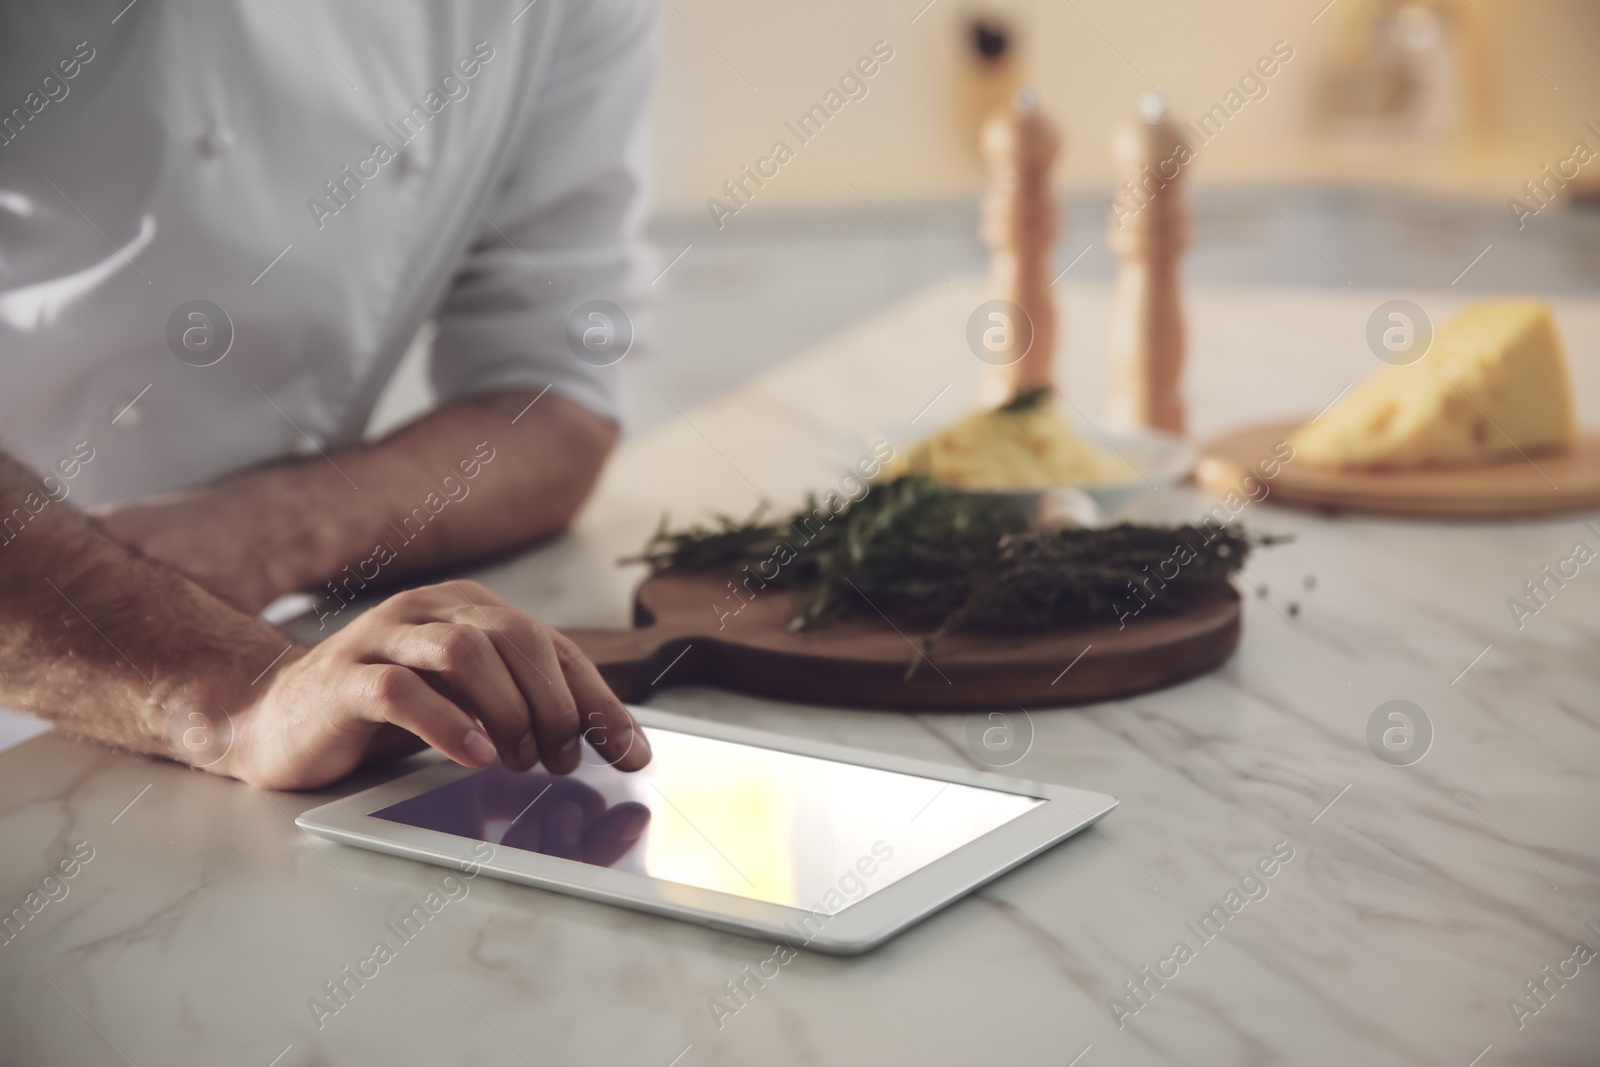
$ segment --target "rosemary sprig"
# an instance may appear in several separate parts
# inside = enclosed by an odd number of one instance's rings
[[[1038,386],[1018,394],[1001,406],[997,410],[1004,413],[1018,413],[1048,404],[1051,386]]]
[[[640,555],[625,562],[646,562],[654,572],[729,568],[747,580],[811,592],[797,599],[796,629],[810,628],[876,609],[941,634],[957,628],[1028,631],[1096,618],[1117,618],[1122,611],[1178,611],[1241,568],[1253,547],[1285,539],[1250,535],[1236,527],[1163,526],[1127,523],[1096,529],[1028,530],[1024,519],[973,495],[953,491],[927,478],[904,477],[872,488],[866,497],[833,514],[813,496],[804,509],[780,522],[764,522],[765,505],[744,522],[716,515],[715,524],[671,532],[665,518]]]

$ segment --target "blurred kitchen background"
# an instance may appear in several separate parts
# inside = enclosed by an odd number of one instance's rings
[[[1197,123],[1218,104],[1227,118],[1185,170],[1195,234],[1183,271],[1187,284],[1600,294],[1600,158],[1574,159],[1577,144],[1600,153],[1600,4],[1590,0],[940,0],[821,0],[785,5],[734,0],[662,0],[660,78],[651,120],[657,207],[648,228],[658,256],[643,282],[655,305],[629,378],[629,435],[643,433],[924,286],[985,269],[976,202],[983,183],[975,130],[986,109],[1028,84],[1066,136],[1055,173],[1067,220],[1054,256],[1067,284],[1109,283],[1116,262],[1105,246],[1106,208],[1119,176],[1110,148],[1114,126],[1134,116],[1141,93],[1163,93],[1177,120]],[[894,54],[803,147],[790,128],[881,40]],[[781,138],[797,151],[742,203],[725,192]],[[380,415],[388,423],[417,404],[414,367]],[[1261,78],[1257,64],[1277,48],[1274,75]],[[716,217],[710,199],[739,210]],[[1538,212],[1517,218],[1510,199]]]

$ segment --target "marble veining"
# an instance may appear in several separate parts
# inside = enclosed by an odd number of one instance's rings
[[[1600,964],[1590,962],[1520,1020],[1508,1004],[1583,942],[1600,949],[1600,666],[1595,662],[1600,576],[1585,571],[1520,630],[1504,603],[1593,516],[1462,525],[1336,517],[1276,509],[1269,500],[1246,511],[1246,525],[1297,537],[1252,559],[1244,577],[1244,644],[1222,669],[1180,687],[1092,707],[1032,712],[1034,743],[1013,773],[1113,793],[1123,802],[1105,821],[862,958],[839,961],[802,952],[719,1029],[706,1005],[731,975],[771,954],[764,943],[478,877],[321,1027],[306,1003],[439,879],[440,869],[307,838],[290,821],[300,811],[404,768],[372,772],[319,795],[272,794],[50,733],[0,755],[0,905],[15,906],[77,841],[90,842],[96,857],[0,951],[0,1064],[342,1064],[346,1063],[740,1065],[1448,1064],[1592,1064],[1600,1060]],[[832,446],[953,386],[933,414],[948,420],[978,371],[958,338],[977,288],[967,281],[925,292],[826,345],[627,445],[570,537],[476,576],[556,624],[623,624],[636,573],[611,562],[640,543],[661,511],[746,510],[756,501],[746,475],[781,506],[832,477]],[[1191,293],[1197,431],[1318,406],[1371,359],[1338,339],[1380,296],[1214,288]],[[963,716],[812,709],[692,687],[662,690],[653,705],[694,715],[973,767]],[[1089,356],[1108,293],[1093,285],[1066,289],[1066,386],[1084,412],[1097,412],[1104,376]],[[1422,706],[1435,731],[1427,757],[1407,768],[1379,761],[1365,740],[1368,716],[1393,697]],[[1588,423],[1600,421],[1600,301],[1556,301]],[[1190,927],[1280,841],[1295,854],[1215,937],[1200,943]],[[1121,1018],[1110,1005],[1182,940],[1194,956]],[[1207,503],[1197,490],[1142,497],[1130,511],[1148,519],[1194,517]],[[1303,375],[1282,366],[1276,338],[1292,334],[1317,359]]]

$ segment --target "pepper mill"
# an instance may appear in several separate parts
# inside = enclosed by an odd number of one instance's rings
[[[1001,404],[1035,388],[1051,386],[1057,323],[1050,285],[1049,257],[1061,224],[1061,212],[1050,187],[1050,172],[1062,141],[1053,123],[1041,112],[1035,91],[1023,88],[1010,105],[994,111],[984,123],[980,143],[990,179],[982,204],[980,234],[990,250],[989,298],[1015,304],[1018,321],[1008,321],[1012,313],[991,311],[989,317],[1021,356],[1005,353],[993,361],[995,372],[984,384],[982,399]]]
[[[1186,430],[1186,412],[1181,390],[1185,334],[1178,284],[1179,261],[1190,240],[1190,217],[1181,184],[1183,166],[1192,158],[1188,145],[1168,116],[1166,100],[1154,93],[1140,98],[1140,119],[1121,128],[1114,139],[1113,152],[1125,176],[1109,211],[1108,244],[1119,259],[1108,338],[1111,358],[1111,385],[1106,418],[1111,428],[1122,431],[1151,428],[1181,435]]]

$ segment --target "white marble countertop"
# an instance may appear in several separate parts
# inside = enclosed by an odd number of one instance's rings
[[[1576,942],[1600,950],[1600,719],[1600,564],[1584,567],[1519,632],[1505,602],[1580,539],[1600,548],[1597,515],[1472,525],[1328,517],[1272,507],[1250,504],[1244,523],[1298,538],[1250,561],[1242,648],[1218,672],[1178,688],[1087,708],[1033,713],[1035,741],[1015,773],[1116,794],[1123,804],[1103,822],[860,959],[800,955],[719,1030],[707,1001],[773,950],[759,941],[478,878],[319,1030],[306,1004],[439,882],[440,869],[307,838],[290,821],[300,811],[377,779],[373,775],[319,795],[274,794],[50,733],[0,755],[0,907],[20,906],[62,862],[73,872],[0,948],[0,1063],[44,1065],[225,1063],[279,1067],[320,1064],[761,1065],[1434,1064],[1592,1064],[1600,1060],[1600,965],[1576,962]],[[743,513],[764,493],[783,506],[831,480],[864,431],[902,425],[938,395],[921,427],[957,415],[979,369],[960,339],[978,290],[966,280],[937,287],[627,446],[571,537],[479,575],[521,605],[557,624],[621,624],[635,578],[612,561],[639,544],[665,508],[685,520],[713,507]],[[1203,289],[1191,293],[1193,423],[1201,436],[1245,420],[1314,411],[1376,365],[1359,340],[1367,316],[1382,299],[1407,294],[1441,317],[1456,295],[1278,290]],[[651,703],[675,711],[973,766],[962,716],[850,712],[790,706],[707,690],[665,690]],[[1087,416],[1099,413],[1106,290],[1092,286],[1066,290],[1066,389]],[[1413,700],[1433,724],[1432,749],[1414,766],[1389,766],[1368,747],[1367,719],[1389,699]],[[1556,301],[1589,424],[1600,423],[1600,301]],[[1208,944],[1189,929],[1275,846],[1294,855]],[[1140,518],[1191,518],[1206,501],[1185,488],[1136,502]],[[1146,966],[1178,969],[1139,1006],[1123,989]],[[1530,996],[1527,982],[1546,981],[1548,1005]],[[1182,940],[1193,958],[1163,965]],[[1118,1021],[1112,997],[1140,1010]]]

